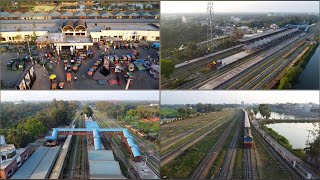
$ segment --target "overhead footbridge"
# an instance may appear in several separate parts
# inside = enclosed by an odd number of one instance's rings
[[[59,135],[72,135],[89,136],[93,136],[94,148],[96,150],[102,150],[101,136],[107,135],[108,137],[112,138],[112,136],[121,136],[122,142],[126,147],[129,154],[133,156],[134,161],[139,161],[142,159],[141,154],[138,147],[134,141],[133,137],[130,134],[129,130],[125,128],[99,128],[98,124],[94,121],[86,121],[86,128],[53,128],[53,131],[51,136],[47,136],[45,137],[47,141],[52,141],[57,140]]]

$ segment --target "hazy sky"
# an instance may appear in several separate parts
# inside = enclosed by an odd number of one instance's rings
[[[35,91],[1,91],[1,101],[17,101],[24,100],[26,101],[53,100],[54,98],[58,100],[155,100],[159,101],[159,91],[123,91],[119,90],[115,91],[78,91],[80,90],[74,91]]]
[[[242,100],[246,103],[284,103],[288,102],[295,103],[307,103],[311,102],[319,104],[319,91],[298,91],[294,90],[288,91],[243,91],[201,91],[161,91],[161,104],[184,104],[207,103],[213,103],[217,104],[228,103],[240,103]]]
[[[319,1],[213,1],[214,8],[214,12],[286,12],[319,13]],[[161,13],[177,13],[190,12],[188,13],[201,12],[206,13],[207,9],[207,1],[161,1]]]

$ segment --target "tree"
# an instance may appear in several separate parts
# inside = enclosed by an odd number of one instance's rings
[[[83,113],[86,114],[87,117],[92,117],[93,113],[93,111],[90,106],[86,104],[83,108]]]
[[[271,107],[270,109],[269,105],[265,104],[260,104],[258,109],[259,109],[260,114],[264,117],[266,118],[264,119],[268,119],[270,117],[271,113]]]
[[[190,59],[194,58],[194,56],[197,50],[197,46],[195,42],[191,42],[187,47],[186,50],[187,57]]]
[[[255,117],[259,111],[260,110],[256,107],[254,107],[253,110]]]
[[[170,76],[174,71],[175,67],[173,62],[170,60],[161,60],[161,73],[165,76],[163,77],[170,78]]]
[[[22,128],[26,130],[30,136],[32,138],[33,138],[37,137],[42,134],[45,133],[46,129],[44,125],[43,126],[42,122],[35,118],[29,118],[24,124]],[[19,125],[21,125],[20,123]]]

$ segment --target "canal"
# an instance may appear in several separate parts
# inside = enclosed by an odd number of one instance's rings
[[[267,124],[266,127],[271,128],[279,134],[283,136],[287,139],[288,139],[294,149],[301,148],[305,148],[308,137],[309,135],[309,142],[313,142],[315,135],[313,135],[310,131],[310,135],[308,130],[314,130],[314,129],[319,127],[319,123],[276,123],[272,124]]]
[[[311,58],[305,68],[300,75],[299,74],[298,80],[294,86],[295,89],[319,89],[319,72],[320,62],[319,64],[320,58],[320,44]]]

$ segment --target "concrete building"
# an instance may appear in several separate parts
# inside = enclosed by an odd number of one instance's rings
[[[27,148],[23,148],[15,149],[15,146],[12,144],[6,144],[4,137],[4,136],[1,135],[0,154],[1,155],[0,162],[0,179],[9,179],[30,156],[31,154],[30,150]]]
[[[25,41],[33,36],[37,36],[36,42],[39,44],[53,44],[61,50],[63,48],[70,48],[71,46],[76,49],[80,49],[87,48],[102,40],[117,38],[118,39],[128,41],[142,40],[151,41],[159,41],[160,39],[159,24],[147,23],[140,20],[132,23],[128,22],[121,23],[116,20],[112,20],[112,22],[106,22],[106,20],[86,19],[71,20],[71,19],[63,20],[65,19],[51,19],[49,20],[42,20],[38,22],[26,21],[23,23],[15,21],[6,21],[1,23],[1,30],[0,28],[1,35],[0,39],[1,43]]]

